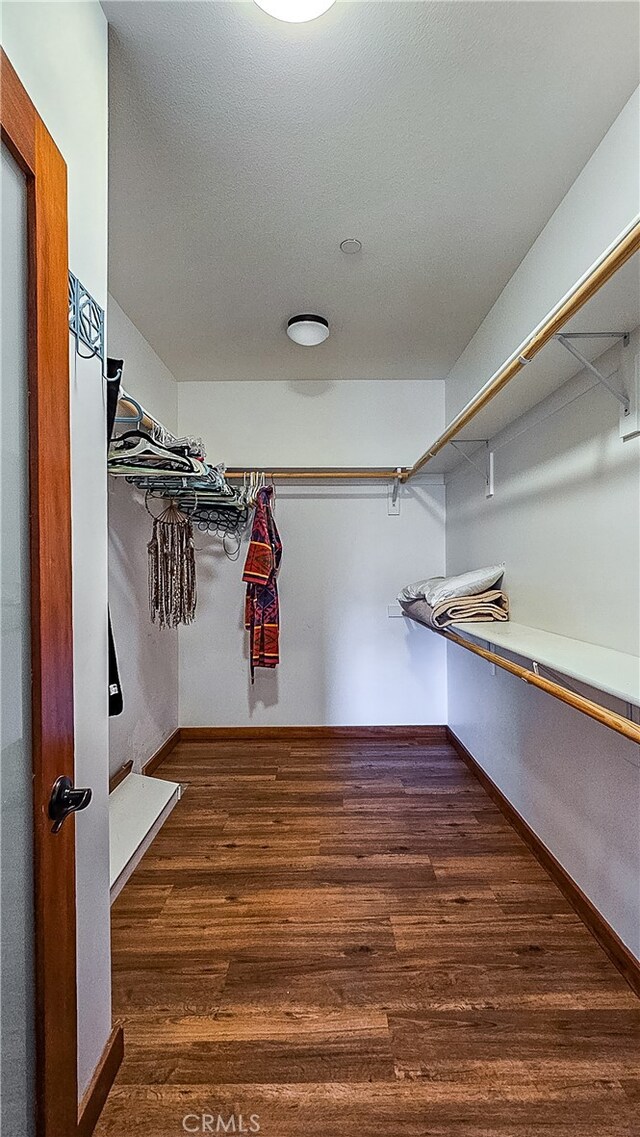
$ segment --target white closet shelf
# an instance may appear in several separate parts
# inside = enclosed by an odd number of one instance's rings
[[[506,650],[577,681],[629,703],[640,706],[640,658],[633,655],[513,622],[499,623],[485,623],[461,622],[453,625],[451,630]]]
[[[164,822],[180,798],[181,786],[176,783],[152,777],[130,773],[109,796],[110,832],[110,879],[111,901],[113,902],[132,873]]]

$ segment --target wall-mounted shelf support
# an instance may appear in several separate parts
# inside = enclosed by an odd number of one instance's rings
[[[397,467],[394,479],[389,485],[388,490],[388,512],[389,516],[396,516],[400,514],[400,500],[399,495],[402,473],[402,467]]]
[[[89,354],[85,358],[97,357],[101,360],[103,372],[105,367],[105,315],[104,311],[74,274],[69,270],[68,280],[69,329],[76,339],[76,352],[82,356],[81,344],[88,349]]]
[[[598,332],[569,332],[559,333],[569,339],[621,339],[623,342],[623,346],[628,346],[630,339],[630,333],[626,331],[602,331]]]
[[[621,404],[625,415],[630,415],[630,399],[627,393],[621,390],[591,362],[584,357],[571,341],[575,339],[598,338],[620,339],[625,347],[629,342],[629,332],[598,332],[596,333],[559,333],[554,338],[579,361],[583,367],[593,374],[600,384],[604,386]]]
[[[485,439],[481,440],[459,439],[456,441],[451,441],[451,446],[463,457],[465,461],[481,474],[485,482],[486,490],[486,497],[491,499],[494,495],[494,452],[490,450],[488,440]],[[461,449],[461,444],[466,443],[472,443],[476,444],[481,441],[485,448],[484,452],[485,462],[481,465]]]

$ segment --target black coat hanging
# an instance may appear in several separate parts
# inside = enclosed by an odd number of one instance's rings
[[[123,709],[123,698],[111,621],[110,612],[108,608],[108,695],[109,717],[119,715]],[[110,445],[119,396],[123,365],[124,361],[108,358],[106,375],[107,407],[107,449]]]

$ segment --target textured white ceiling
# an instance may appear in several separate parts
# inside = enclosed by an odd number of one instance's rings
[[[116,298],[179,380],[370,378],[432,378],[445,376],[638,82],[638,5],[624,2],[352,2],[340,0],[327,15],[305,26],[277,23],[250,2],[103,2],[110,24],[110,287]],[[290,344],[283,330],[291,314],[315,310],[330,319],[332,335],[321,347],[306,349]],[[350,235],[363,241],[363,253],[345,257],[338,243]]]

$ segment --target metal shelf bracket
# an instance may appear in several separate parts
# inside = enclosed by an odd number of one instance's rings
[[[76,340],[76,351],[79,355],[83,354],[80,349],[81,344],[88,349],[89,355],[84,358],[96,357],[100,359],[104,372],[105,360],[105,315],[104,311],[74,274],[69,270],[68,279],[69,327]]]
[[[485,482],[486,492],[486,497],[491,499],[494,495],[494,452],[489,449],[489,442],[486,440],[459,439],[450,443],[453,448],[458,452],[465,461],[481,474]],[[469,457],[461,448],[461,444],[466,443],[472,443],[476,444],[481,441],[485,448],[484,454],[485,460],[481,466],[474,458]]]
[[[558,333],[554,338],[579,361],[621,404],[625,415],[629,415],[631,407],[630,399],[626,391],[620,389],[592,363],[584,357],[580,351],[570,341],[576,339],[620,339],[625,347],[629,342],[629,332],[612,331],[608,332]]]
[[[400,515],[400,503],[399,494],[402,475],[402,467],[396,467],[396,475],[392,483],[389,484],[388,495],[388,514],[391,516]]]

